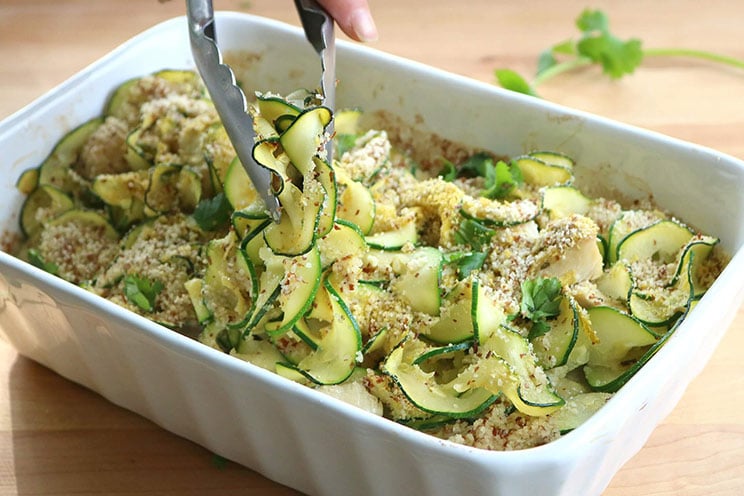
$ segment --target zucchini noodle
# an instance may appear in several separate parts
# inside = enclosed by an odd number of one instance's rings
[[[209,346],[377,414],[441,438],[486,449],[511,450],[546,444],[575,428],[593,414],[661,348],[727,263],[717,241],[648,202],[626,205],[612,199],[586,196],[574,183],[575,160],[559,152],[538,150],[513,158],[482,150],[470,150],[432,135],[417,145],[400,122],[355,110],[332,111],[316,104],[314,92],[299,91],[285,97],[263,93],[251,106],[257,137],[253,157],[276,174],[282,221],[273,222],[238,159],[199,78],[194,72],[169,70],[128,81],[115,90],[101,115],[63,136],[44,163],[23,173],[17,185],[27,195],[20,216],[24,240],[16,255],[53,274]],[[333,138],[338,155],[329,163],[323,144]],[[336,134],[328,137],[326,127],[334,119]]]

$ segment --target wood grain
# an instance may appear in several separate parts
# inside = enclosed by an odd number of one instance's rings
[[[40,495],[97,494],[137,495],[298,494],[249,470],[220,459],[200,447],[164,431],[148,421],[114,405],[17,354],[4,343],[0,346],[0,494]],[[644,448],[622,468],[605,492],[607,496],[656,495],[740,495],[744,487],[744,366],[744,313],[739,310],[730,329],[710,362],[668,418],[655,431]],[[577,0],[523,2],[484,0],[461,2],[438,0],[371,0],[381,36],[375,48],[491,83],[495,67],[508,67],[529,75],[541,50],[574,35],[573,21],[586,4]],[[541,88],[541,94],[549,100],[698,143],[744,159],[744,72],[686,59],[649,59],[632,77],[610,82],[594,67],[557,78]],[[156,23],[184,13],[183,1],[131,0],[1,0],[0,15],[0,119],[12,113],[134,35]],[[608,12],[614,30],[622,37],[640,37],[649,48],[679,46],[710,50],[744,59],[741,31],[744,3],[727,1],[661,0],[653,2],[632,0],[624,2],[596,1],[591,4]],[[297,24],[291,0],[215,0],[216,9],[248,12]]]

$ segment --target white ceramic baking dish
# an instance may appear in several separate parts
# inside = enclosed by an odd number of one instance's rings
[[[190,340],[0,252],[0,336],[27,357],[182,436],[281,483],[310,494],[338,495],[457,494],[502,495],[591,495],[601,493],[621,465],[640,449],[657,423],[672,410],[690,381],[702,369],[741,304],[744,293],[744,256],[740,253],[744,238],[744,163],[720,153],[499,89],[355,45],[340,42],[338,57],[338,106],[359,106],[368,111],[387,109],[412,124],[463,144],[512,155],[533,149],[552,149],[575,157],[585,180],[634,198],[652,195],[662,206],[705,231],[721,238],[723,247],[735,256],[727,269],[664,348],[604,408],[577,430],[548,445],[517,452],[489,452],[442,441],[357,409]],[[193,68],[185,19],[179,18],[154,26],[0,124],[0,230],[15,232],[22,197],[13,186],[22,169],[37,165],[66,131],[100,113],[110,91],[124,80],[165,68]],[[319,65],[298,29],[245,14],[218,14],[218,31],[223,51],[244,50],[253,54],[236,67],[246,88],[282,92],[318,85]]]

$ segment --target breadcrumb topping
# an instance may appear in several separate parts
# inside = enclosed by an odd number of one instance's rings
[[[44,260],[51,261],[58,267],[58,276],[77,284],[84,284],[94,280],[101,270],[107,267],[117,255],[118,249],[118,242],[107,235],[103,226],[89,223],[75,219],[69,221],[52,223],[40,232],[37,247],[39,252]]]
[[[301,212],[279,231],[257,204],[235,206],[253,187],[227,175],[236,154],[200,81],[192,72],[167,71],[124,83],[115,93],[104,117],[64,172],[70,205],[38,205],[28,218],[40,227],[17,247],[19,256],[128,309],[198,339],[205,344],[278,373],[371,412],[453,442],[487,450],[519,450],[551,442],[595,413],[611,394],[594,393],[586,369],[596,360],[617,360],[601,364],[606,370],[628,369],[649,349],[631,342],[626,356],[597,358],[598,333],[590,317],[593,308],[607,307],[631,319],[638,327],[653,326],[660,333],[672,325],[714,281],[729,260],[712,238],[689,228],[648,200],[625,207],[613,199],[584,197],[567,177],[569,168],[539,164],[546,176],[526,181],[512,160],[453,143],[387,113],[365,114],[350,147],[332,164],[322,183],[319,161],[307,171],[289,162],[291,143],[275,141],[304,99],[316,97],[300,90],[272,122],[251,105],[259,137],[271,140],[274,157],[282,166],[284,186],[297,202],[283,203],[283,215]],[[681,231],[679,251],[659,255],[661,240],[647,239],[643,258],[622,260],[620,244],[660,220],[673,222]],[[320,231],[323,222],[330,229],[348,228],[341,241],[325,250],[331,236]],[[318,144],[331,137],[320,135],[301,145],[322,160]],[[461,176],[459,166],[478,153],[487,159]],[[542,205],[548,189],[554,194],[555,210]],[[312,246],[293,247],[295,236]],[[320,268],[309,258],[320,250]],[[549,152],[527,156],[540,162]],[[336,205],[324,199],[338,193]]]
[[[125,122],[115,117],[107,117],[103,123],[90,137],[85,143],[82,148],[78,171],[80,175],[89,180],[103,174],[114,174],[129,171],[129,165],[126,160],[126,140],[128,132],[128,128]]]

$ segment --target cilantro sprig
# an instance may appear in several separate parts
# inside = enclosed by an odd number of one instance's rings
[[[157,280],[153,281],[137,275],[129,274],[124,279],[124,294],[128,301],[142,310],[146,312],[153,312],[155,309],[155,301],[158,295],[164,288],[163,284]]]
[[[555,277],[548,278],[536,277],[538,278],[524,280],[521,285],[522,293],[520,308],[521,315],[532,322],[532,326],[529,332],[528,338],[531,339],[544,335],[550,330],[550,326],[547,320],[560,314],[560,307],[563,297],[561,292],[562,288],[560,281]]]
[[[534,78],[530,81],[511,69],[495,69],[495,75],[498,83],[506,89],[538,97],[537,87],[558,75],[589,65],[599,65],[605,74],[613,80],[633,73],[646,57],[656,56],[677,57],[691,57],[744,69],[744,60],[734,58],[706,51],[681,48],[644,48],[641,40],[636,38],[624,40],[614,35],[610,30],[608,17],[602,10],[585,9],[576,20],[575,24],[580,33],[579,39],[571,39],[555,44],[541,53],[538,59],[537,70]]]
[[[461,245],[466,245],[477,251],[483,251],[490,243],[491,239],[496,231],[473,219],[464,219],[458,227],[457,231],[454,234],[456,242]]]
[[[491,199],[500,199],[507,198],[523,181],[520,169],[514,164],[499,160],[486,153],[476,153],[457,165],[447,160],[444,161],[444,166],[439,175],[443,180],[451,182],[458,178],[483,178],[483,188],[479,195]],[[494,230],[473,219],[463,219],[455,233],[455,242],[468,249],[448,253],[446,261],[456,267],[459,279],[463,279],[473,272],[481,269],[487,258],[490,248],[491,239],[495,233]]]
[[[205,231],[215,231],[226,225],[230,218],[231,210],[231,206],[224,193],[221,192],[210,198],[202,199],[197,205],[192,215],[197,224]]]
[[[34,248],[28,249],[28,259],[31,264],[53,275],[58,275],[59,268],[56,263],[46,261],[38,250]]]
[[[481,195],[490,199],[499,199],[506,198],[523,180],[520,169],[512,164],[501,160],[495,161],[493,157],[485,153],[476,153],[457,166],[449,161],[445,161],[443,169],[439,175],[445,180],[450,182],[460,177],[482,177],[484,181]]]
[[[469,249],[453,252],[446,255],[446,262],[455,266],[459,278],[463,279],[467,277],[474,271],[480,270],[485,262],[489,252],[491,239],[495,233],[494,230],[472,219],[464,219],[459,225],[454,237],[457,244],[467,247]]]
[[[359,136],[355,134],[342,134],[340,133],[335,136],[336,150],[336,156],[341,157],[349,150],[353,149]]]
[[[457,271],[458,278],[461,280],[467,278],[472,272],[480,270],[485,262],[487,256],[487,252],[461,251],[456,251],[446,255],[445,262],[449,264],[454,264]]]

